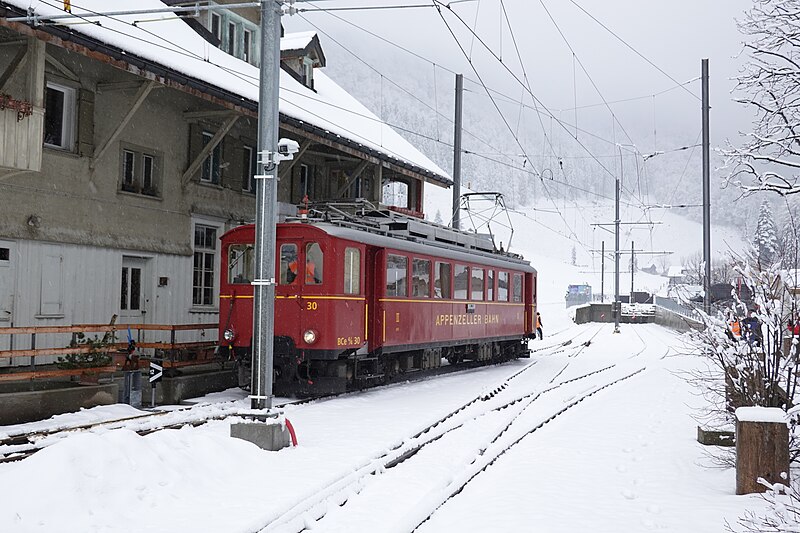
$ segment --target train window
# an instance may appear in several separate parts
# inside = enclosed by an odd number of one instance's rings
[[[452,271],[452,265],[448,263],[437,262],[436,267],[434,289],[434,298],[452,299],[451,287]]]
[[[430,278],[431,264],[430,260],[414,259],[412,261],[412,297],[430,297]]]
[[[454,294],[456,299],[464,300],[467,299],[469,286],[468,269],[465,265],[455,264],[455,272],[454,281],[455,287]]]
[[[296,284],[297,282],[297,247],[295,244],[282,244],[280,248],[280,263],[279,268],[280,276],[279,285]]]
[[[494,301],[494,292],[495,270],[487,270],[487,295],[486,297],[487,301]]]
[[[407,296],[407,271],[408,261],[407,257],[389,254],[387,257],[386,270],[386,296]]]
[[[484,270],[479,268],[472,268],[471,283],[471,300],[482,301],[484,298]]]
[[[498,280],[497,297],[498,301],[508,301],[508,286],[509,276],[508,272],[504,272],[500,271],[502,272],[498,272]]]
[[[254,279],[254,248],[252,244],[232,244],[228,250],[228,282],[234,284],[248,284]]]
[[[345,249],[344,264],[344,292],[347,294],[360,294],[360,249],[349,247]]]
[[[513,298],[513,302],[517,303],[522,302],[523,284],[522,274],[515,273],[513,276],[513,292],[512,290]]]
[[[323,279],[323,251],[317,242],[312,242],[306,244],[306,256],[305,279],[305,285],[317,285],[322,283]]]

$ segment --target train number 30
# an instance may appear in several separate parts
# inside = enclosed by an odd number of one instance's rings
[[[318,303],[315,301],[310,301],[306,302],[306,310],[313,311],[317,310],[318,308]]]

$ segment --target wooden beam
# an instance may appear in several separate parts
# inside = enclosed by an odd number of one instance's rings
[[[79,77],[73,72],[50,54],[46,54],[45,58],[46,62],[50,63],[54,67],[62,74],[67,78],[75,82],[79,82]]]
[[[6,69],[0,76],[0,93],[5,91],[9,82],[16,74],[20,72],[26,63],[28,48],[24,46],[18,50],[16,55]]]
[[[188,111],[183,113],[184,118],[188,121],[211,118],[216,119],[224,118],[236,115],[236,116],[240,115],[234,111],[227,109],[222,110],[196,111]]]
[[[283,179],[284,177],[288,176],[291,171],[293,167],[298,161],[303,154],[308,150],[312,143],[313,142],[307,139],[301,144],[297,153],[295,154],[293,159],[287,163],[284,163],[279,166],[279,179]]]
[[[141,86],[142,82],[141,80],[131,80],[133,81],[113,82],[106,82],[97,84],[97,92],[101,93],[119,91],[126,90],[137,89]]]
[[[181,185],[185,187],[193,175],[201,166],[205,160],[214,149],[218,145],[240,117],[240,115],[236,115],[229,118],[220,128],[192,162],[184,173],[181,179]]]
[[[339,188],[334,198],[342,198],[344,194],[347,190],[358,178],[363,172],[370,163],[369,161],[362,161],[356,168],[345,184]]]
[[[143,82],[135,97],[132,105],[117,127],[105,142],[97,147],[93,155],[90,165],[90,169],[94,169],[99,161],[128,124],[145,100],[149,94],[158,84],[153,81]]]

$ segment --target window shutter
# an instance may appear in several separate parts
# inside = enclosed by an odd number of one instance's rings
[[[84,89],[79,91],[78,130],[78,151],[80,156],[92,156],[94,151],[94,111],[95,93]]]

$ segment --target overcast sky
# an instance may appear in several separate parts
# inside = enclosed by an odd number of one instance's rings
[[[666,3],[649,0],[503,0],[484,0],[452,4],[452,8],[519,79],[525,79],[515,48],[515,39],[534,95],[566,122],[575,123],[576,115],[570,108],[645,96],[630,102],[611,104],[621,124],[642,152],[672,148],[671,143],[692,144],[701,130],[699,79],[683,89],[675,84],[700,77],[701,57],[710,59],[712,145],[717,146],[749,126],[751,112],[731,101],[732,79],[744,60],[738,57],[743,39],[734,22],[753,4],[748,0],[672,0]],[[518,99],[524,96],[524,89],[449,10],[442,8],[443,17],[433,8],[412,8],[353,11],[309,12],[283,19],[288,32],[313,28],[309,21],[352,50],[376,62],[386,76],[398,75],[396,69],[418,69],[419,76],[432,77],[433,66],[340,20],[347,20],[450,70],[463,73],[471,81],[480,77],[490,86]],[[605,106],[579,109],[577,115],[578,126],[607,136],[613,118]],[[427,0],[327,0],[314,3],[298,2],[297,7],[340,8],[352,6],[388,6],[425,4]],[[353,61],[329,37],[320,35],[323,47],[330,61]],[[447,94],[452,94],[452,74],[442,69],[437,75]],[[471,56],[476,72],[465,59],[459,45]],[[482,89],[468,81],[466,86],[476,92]],[[582,9],[608,28],[603,28]],[[444,21],[448,23],[459,43],[454,38]],[[531,96],[525,96],[526,103],[531,105]]]

